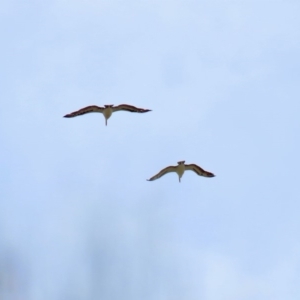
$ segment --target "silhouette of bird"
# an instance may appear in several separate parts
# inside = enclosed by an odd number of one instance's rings
[[[70,118],[94,112],[102,113],[104,115],[105,119],[105,123],[107,126],[107,121],[111,116],[114,112],[121,111],[126,111],[140,113],[145,113],[150,111],[152,111],[148,109],[138,108],[137,107],[125,104],[122,104],[117,106],[111,105],[104,105],[104,107],[100,107],[95,105],[85,107],[77,111],[71,113],[64,116],[66,118]]]
[[[177,173],[179,178],[179,183],[181,180],[181,178],[186,170],[190,170],[193,171],[200,176],[208,177],[210,178],[215,176],[213,173],[206,171],[197,165],[195,164],[185,164],[185,161],[179,161],[177,166],[169,166],[161,170],[160,172],[149,179],[147,180],[149,181],[153,181],[160,178],[166,174],[170,172],[175,172]]]

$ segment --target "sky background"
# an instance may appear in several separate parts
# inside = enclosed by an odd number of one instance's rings
[[[95,300],[141,300],[261,300],[294,300],[300,298],[300,186],[299,182],[300,36],[300,1],[242,0],[238,1],[150,0],[131,1],[111,0],[33,1],[3,0],[0,7],[0,85],[1,95],[0,130],[0,300]],[[154,110],[146,114],[116,113],[109,119],[107,128],[102,114],[91,114],[67,120],[62,116],[88,105],[118,104],[125,103]],[[217,175],[210,180],[187,171],[179,184],[177,174],[171,173],[154,182],[145,181],[167,165],[174,165],[180,160],[196,164]]]

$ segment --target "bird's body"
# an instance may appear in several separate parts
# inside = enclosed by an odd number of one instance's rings
[[[81,115],[94,112],[102,113],[104,115],[105,119],[105,123],[107,126],[107,121],[111,116],[114,112],[123,110],[124,111],[143,113],[151,111],[152,110],[139,108],[130,105],[124,104],[122,104],[117,106],[111,105],[104,105],[104,107],[100,107],[95,105],[89,106],[86,107],[79,110],[66,115],[63,117],[70,118],[75,117]]]
[[[206,171],[198,166],[194,164],[190,164],[190,165],[185,164],[185,161],[179,161],[177,166],[170,166],[163,169],[157,174],[150,178],[148,181],[153,181],[160,178],[161,177],[170,172],[175,172],[177,173],[179,178],[179,183],[181,180],[181,178],[186,170],[191,170],[193,171],[200,176],[209,177],[213,177],[215,176],[213,173]]]
[[[111,116],[113,112],[113,110],[111,106],[107,106],[105,105],[102,113],[103,113],[104,116],[106,121],[106,125],[107,125],[107,121]]]
[[[178,165],[176,166],[176,170],[174,171],[178,174],[179,180],[180,183],[180,180],[183,175],[185,171],[185,168],[184,161],[178,162]]]

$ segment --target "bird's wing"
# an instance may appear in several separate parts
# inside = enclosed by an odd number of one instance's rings
[[[193,171],[200,176],[209,177],[215,177],[215,175],[213,173],[206,171],[197,165],[195,164],[188,164],[190,165],[185,165],[185,170],[189,170]]]
[[[105,108],[97,106],[95,105],[91,105],[93,106],[88,106],[79,110],[66,115],[64,117],[68,118],[75,117],[81,115],[82,115],[93,112],[97,112],[102,113],[104,109]]]
[[[149,181],[153,181],[160,178],[161,177],[170,172],[174,172],[176,171],[176,167],[174,166],[170,166],[168,167],[167,167],[161,170],[160,172],[149,179],[147,180]]]
[[[113,107],[112,108],[113,112],[124,110],[125,111],[134,112],[143,113],[151,111],[151,110],[148,109],[138,108],[137,107],[125,104],[120,104],[120,105]]]

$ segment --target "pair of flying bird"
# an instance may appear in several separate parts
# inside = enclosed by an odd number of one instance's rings
[[[63,117],[70,118],[94,112],[102,113],[105,118],[105,123],[107,126],[107,121],[111,116],[114,112],[121,111],[126,111],[140,113],[146,113],[152,110],[139,108],[126,104],[122,104],[117,106],[111,105],[104,105],[104,107],[100,107],[95,105],[85,107],[79,110],[66,115]],[[158,179],[166,174],[170,172],[177,172],[179,179],[179,183],[185,171],[185,170],[189,170],[194,171],[197,175],[207,177],[212,177],[216,176],[213,173],[206,171],[197,165],[193,164],[185,164],[185,161],[179,161],[177,166],[170,166],[163,169],[157,174],[150,178],[148,181],[152,181]]]

